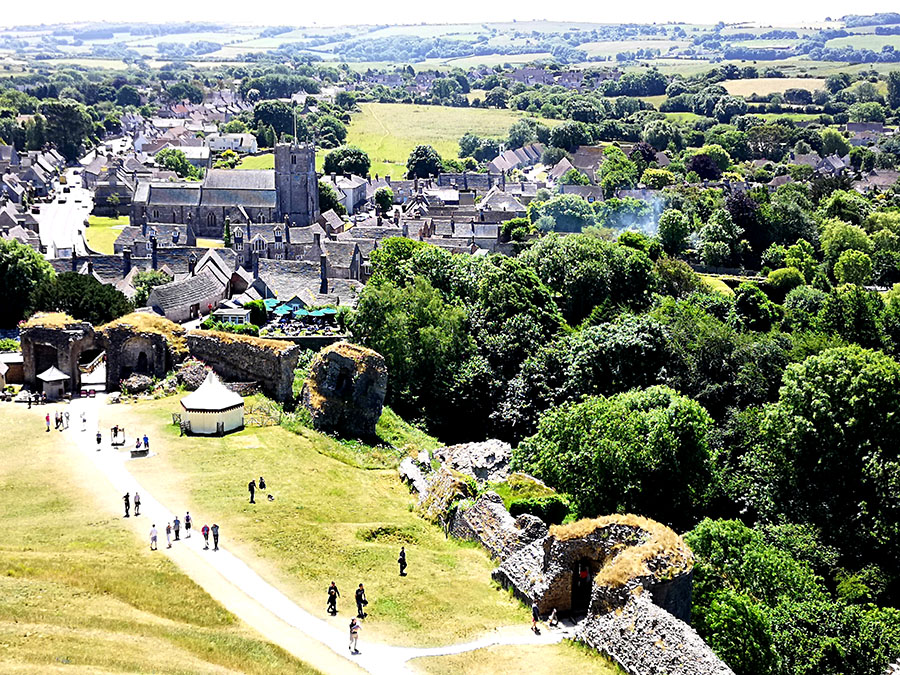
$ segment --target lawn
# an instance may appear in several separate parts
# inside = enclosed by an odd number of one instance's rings
[[[718,276],[710,275],[700,275],[702,283],[706,286],[709,291],[720,293],[730,297],[734,297],[734,290]]]
[[[368,153],[372,163],[371,173],[399,178],[405,175],[407,158],[416,145],[424,144],[432,145],[443,158],[456,158],[458,154],[458,139],[468,131],[481,136],[503,137],[514,122],[522,117],[524,113],[508,110],[398,104],[364,103],[360,105],[361,112],[354,114],[348,129],[347,143],[360,147]],[[551,126],[560,122],[542,119],[541,121]]]
[[[600,655],[574,643],[564,642],[559,644],[540,646],[496,646],[456,655],[420,658],[410,662],[411,666],[419,672],[431,675],[494,675],[499,672],[508,675],[532,675],[536,673],[552,673],[556,675],[622,675],[623,671]]]
[[[250,170],[265,169],[274,169],[274,154],[270,152],[254,155],[246,155],[236,167],[236,169],[246,169]]]
[[[114,254],[114,243],[124,227],[129,224],[129,216],[120,216],[117,218],[93,216],[89,216],[89,225],[85,230],[85,236],[89,247],[94,250],[104,254]]]
[[[814,78],[758,78],[753,79],[727,80],[720,83],[733,95],[748,96],[755,94],[764,96],[774,93],[783,93],[789,89],[795,88],[807,90],[811,92],[820,89],[824,89],[824,79]]]
[[[900,35],[885,35],[866,34],[862,35],[852,35],[845,37],[831,39],[826,42],[826,48],[841,48],[849,46],[855,49],[868,49],[876,52],[880,52],[884,46],[891,46],[895,49],[900,49]]]
[[[159,454],[134,465],[138,480],[163,500],[182,504],[200,519],[214,513],[229,547],[257,561],[264,577],[284,590],[304,608],[344,629],[352,613],[352,592],[361,581],[366,585],[370,604],[365,636],[403,645],[439,645],[471,639],[499,626],[526,625],[529,611],[509,595],[496,589],[489,576],[495,564],[479,546],[446,538],[440,528],[425,521],[412,511],[414,499],[393,468],[358,468],[362,466],[396,466],[398,451],[385,452],[374,461],[367,464],[364,446],[343,444],[308,429],[298,436],[281,427],[249,428],[222,438],[179,437],[177,428],[171,425],[171,412],[179,407],[177,397],[129,406],[110,406],[101,411],[108,425],[114,423],[149,433]],[[382,426],[382,435],[394,434],[393,441],[412,440],[410,450],[435,442],[424,437],[412,438],[395,419]],[[325,591],[333,579],[342,592],[339,617],[331,619],[324,613]],[[259,499],[256,505],[248,504],[247,482],[262,475],[275,501]],[[402,544],[406,546],[410,568],[407,577],[399,577],[395,559]]]
[[[262,640],[203,591],[162,554],[152,554],[118,516],[118,504],[98,503],[93,493],[82,485],[98,479],[73,458],[74,450],[63,450],[59,432],[45,433],[42,416],[51,408],[28,410],[20,404],[0,404],[0,414],[6,430],[15,429],[15,434],[0,434],[0,645],[0,672],[55,672],[64,668],[79,672],[127,673],[136,672],[172,673],[314,673],[308,668],[276,646]]]

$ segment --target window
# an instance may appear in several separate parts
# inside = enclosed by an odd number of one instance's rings
[[[153,219],[156,221],[158,221],[159,217],[159,211],[156,209],[154,209],[153,212]]]
[[[291,155],[291,164],[294,165],[296,164],[296,157],[295,155]]]
[[[214,213],[209,213],[207,218],[207,222],[209,226],[215,226],[216,224],[216,217]]]
[[[242,241],[235,241],[235,248],[238,252],[243,250],[243,245]]]

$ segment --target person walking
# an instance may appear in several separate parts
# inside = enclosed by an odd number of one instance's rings
[[[64,429],[68,430],[69,426],[70,415],[68,411],[67,411],[63,413],[64,421]]]
[[[82,411],[81,416],[82,432],[86,431],[86,414]]]
[[[174,530],[174,540],[179,542],[180,538],[180,530],[181,522],[176,515],[173,522]]]
[[[49,434],[50,430],[50,416],[48,412],[45,417],[46,425],[46,430]]]
[[[60,425],[60,415],[58,411],[54,413],[54,427],[55,429],[59,429]]]
[[[255,496],[256,484],[254,480],[251,480],[248,485],[248,490],[250,494],[250,499],[249,504],[255,504]]]
[[[266,484],[264,478],[260,476],[258,484],[258,488],[261,492],[266,490]]]
[[[355,593],[355,598],[358,611],[358,618],[363,619],[367,616],[363,608],[368,604],[363,584],[361,582]]]
[[[143,437],[143,445],[144,449],[149,451],[149,440],[147,435],[145,434]]]
[[[126,518],[130,517],[129,510],[130,512],[130,495],[126,492],[123,498],[124,504],[125,513],[124,517]]]
[[[101,448],[102,438],[101,432],[98,430],[96,434],[97,449],[99,452]]]
[[[157,550],[157,529],[154,523],[150,531],[150,548],[153,552]]]
[[[358,645],[358,640],[360,628],[360,624],[357,618],[353,618],[350,623],[350,632],[349,649],[352,655],[359,654]]]
[[[398,561],[399,566],[400,570],[400,576],[406,576],[405,570],[407,566],[406,555],[405,550],[405,546],[401,546],[401,550],[399,554]]]
[[[186,534],[186,538],[190,538],[191,536],[192,520],[189,512],[186,512],[186,514],[184,522]]]
[[[166,530],[167,544],[167,548],[171,548],[172,547],[171,540],[171,536],[172,528],[171,523],[167,523]]]
[[[548,622],[548,626],[552,628],[558,627],[559,622],[558,618],[557,609],[553,608],[549,617]]]
[[[219,526],[214,523],[211,529],[212,534],[213,538],[214,546],[213,550],[218,552],[219,548],[218,546],[219,536]]]
[[[327,603],[327,612],[333,616],[337,615],[337,598],[341,596],[334,580],[328,588]]]
[[[133,496],[133,499],[135,511],[134,515],[139,517],[140,513],[140,494],[136,491]]]
[[[210,529],[207,524],[204,524],[201,530],[203,537],[205,541],[204,550],[209,550],[209,535]]]
[[[539,620],[539,609],[536,603],[537,602],[533,602],[531,607],[532,615],[532,631],[537,634],[540,633],[538,629],[537,624]]]

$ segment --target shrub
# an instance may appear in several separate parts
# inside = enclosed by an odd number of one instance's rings
[[[561,524],[568,514],[570,509],[568,500],[558,494],[546,497],[517,499],[511,502],[509,508],[510,514],[515,517],[522,514],[530,514],[538,517],[548,524]]]

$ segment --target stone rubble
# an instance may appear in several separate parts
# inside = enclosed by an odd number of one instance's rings
[[[509,477],[512,449],[509,444],[499,440],[493,439],[488,441],[467,443],[444,447],[434,451],[434,455],[444,465],[469,476],[473,477],[481,483],[500,482],[504,481]]]

